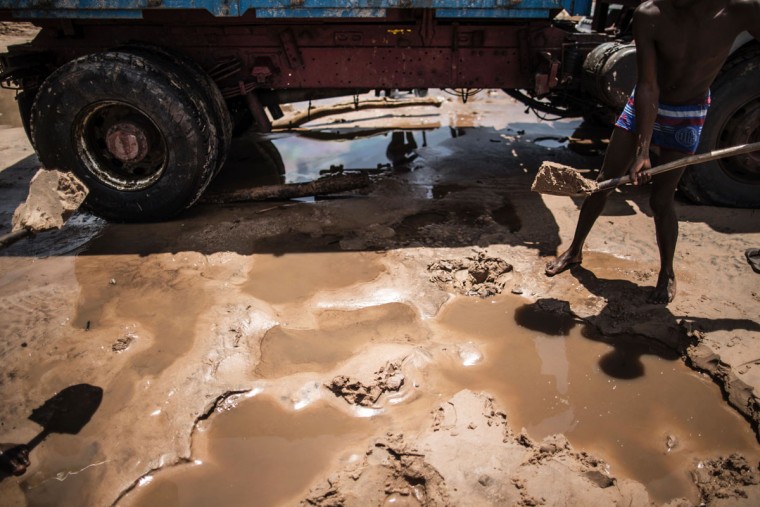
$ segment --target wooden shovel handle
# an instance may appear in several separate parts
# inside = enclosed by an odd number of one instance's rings
[[[760,142],[757,142],[716,150],[706,153],[688,156],[675,161],[660,165],[641,172],[640,175],[654,175],[691,165],[743,154],[760,150]],[[598,184],[596,191],[608,190],[624,184],[630,183],[632,179],[630,175],[626,175],[619,177],[603,181]]]
[[[0,249],[4,248],[13,244],[21,239],[32,235],[32,232],[28,229],[22,229],[2,235],[0,235]]]

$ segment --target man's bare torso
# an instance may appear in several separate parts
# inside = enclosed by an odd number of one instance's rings
[[[703,99],[726,58],[737,35],[746,30],[757,31],[748,25],[746,13],[753,0],[650,0],[641,5],[639,9],[646,24],[644,31],[654,42],[657,54],[657,77],[661,103],[680,104],[694,102]]]

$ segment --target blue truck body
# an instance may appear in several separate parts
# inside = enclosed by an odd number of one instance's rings
[[[333,0],[293,0],[289,1],[267,0],[117,0],[111,1],[89,0],[0,0],[0,9],[10,9],[14,18],[33,19],[60,18],[73,19],[121,19],[126,18],[141,19],[145,10],[200,9],[219,17],[240,17],[253,10],[257,18],[384,18],[387,9],[434,9],[440,18],[512,18],[547,19],[562,8],[572,15],[589,15],[591,8],[591,0],[351,0],[342,2]]]

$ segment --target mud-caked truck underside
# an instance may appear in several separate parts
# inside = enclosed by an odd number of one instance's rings
[[[379,90],[441,88],[467,89],[500,88],[537,111],[565,117],[572,116],[610,120],[623,106],[636,80],[635,48],[630,41],[630,8],[610,14],[601,2],[590,29],[566,13],[587,14],[588,4],[535,0],[519,2],[490,1],[392,2],[381,0],[351,2],[349,8],[327,0],[300,0],[284,4],[252,0],[246,9],[239,3],[210,1],[205,9],[163,9],[160,1],[141,6],[77,7],[78,2],[53,0],[40,7],[19,8],[19,3],[0,0],[0,19],[32,21],[42,29],[31,43],[12,47],[1,58],[3,86],[16,88],[19,110],[31,141],[43,165],[73,172],[91,189],[85,205],[104,218],[123,221],[163,220],[194,204],[225,162],[233,132],[249,126],[267,132],[273,120],[282,116],[280,104]],[[741,38],[712,90],[713,105],[704,129],[700,151],[760,140],[760,43]],[[683,178],[682,189],[695,202],[744,207],[760,207],[760,155],[746,155],[691,168]]]

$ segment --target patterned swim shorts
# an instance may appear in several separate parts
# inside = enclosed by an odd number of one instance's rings
[[[693,155],[697,149],[701,133],[710,104],[710,95],[709,90],[707,95],[703,101],[699,103],[682,105],[669,105],[660,103],[654,126],[651,143],[662,148]],[[615,125],[635,134],[635,128],[634,89],[623,111]]]

